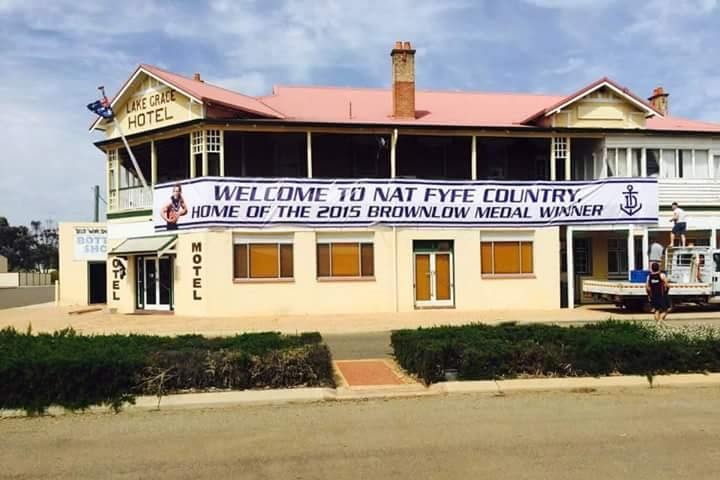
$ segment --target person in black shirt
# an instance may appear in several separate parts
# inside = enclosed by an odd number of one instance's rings
[[[660,267],[658,263],[651,264],[651,272],[648,277],[646,284],[646,290],[654,315],[655,321],[665,320],[669,310],[669,299],[668,295],[669,287],[669,283],[665,274],[660,271]]]

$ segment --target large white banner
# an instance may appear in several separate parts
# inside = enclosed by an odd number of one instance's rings
[[[107,259],[107,229],[104,227],[74,227],[74,259],[86,261],[102,261]]]
[[[586,224],[656,224],[658,220],[658,198],[657,181],[653,178],[613,178],[584,182],[448,181],[393,179],[377,180],[259,179],[216,177],[204,177],[171,184],[156,185],[154,196],[154,224],[157,231],[225,226],[264,227],[279,225],[297,225],[317,227],[364,226],[375,225],[465,227],[532,227]]]

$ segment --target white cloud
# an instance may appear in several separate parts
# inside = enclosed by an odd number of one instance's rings
[[[264,74],[256,71],[251,71],[235,77],[219,78],[208,77],[207,82],[248,95],[261,96],[270,94],[272,85]]]
[[[561,65],[557,67],[547,69],[542,72],[545,75],[566,75],[584,68],[586,65],[584,58],[570,57]]]
[[[598,8],[603,8],[614,2],[616,0],[523,0],[527,3],[538,7],[550,9],[575,9]]]

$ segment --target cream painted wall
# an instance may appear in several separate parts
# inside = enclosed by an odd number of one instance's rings
[[[202,103],[192,102],[190,98],[176,90],[142,73],[138,76],[128,90],[127,100],[113,107],[116,118],[126,135],[148,131],[203,117]],[[119,137],[119,133],[112,122],[103,121],[107,139]]]
[[[294,280],[233,282],[232,243],[232,231],[210,231],[180,234],[175,265],[174,299],[176,312],[181,315],[202,316],[246,316],[392,312],[396,310],[395,291],[394,232],[390,229],[379,229],[374,232],[375,280],[321,281],[316,280],[316,233],[312,231],[298,231],[294,233]],[[465,230],[397,229],[398,269],[398,311],[414,311],[413,240],[454,240],[454,277],[456,310],[468,310],[518,308],[517,297],[521,295],[527,308],[560,308],[559,241],[558,228],[535,230],[534,270],[536,278],[482,279],[480,269],[480,230]],[[133,306],[123,301],[120,310],[131,311]],[[200,243],[200,251],[193,252],[193,243]],[[122,285],[132,291],[133,283],[128,281]],[[134,278],[134,268],[130,266],[128,279]],[[132,297],[134,293],[127,294],[123,289],[121,296]]]
[[[615,97],[616,102],[610,103],[604,103],[594,99],[584,99],[570,105],[551,117],[551,125],[558,127],[583,128],[623,128],[632,129],[646,127],[645,114],[632,104]]]
[[[134,217],[114,219],[108,222],[108,240],[121,240],[132,237],[150,236],[154,234],[153,220],[151,215]]]
[[[0,256],[0,273],[4,273],[8,272],[8,262],[6,257],[1,255]]]
[[[60,292],[59,301],[61,305],[78,305],[83,306],[88,304],[88,262],[74,259],[75,228],[101,228],[107,226],[103,223],[95,223],[91,222],[83,223],[61,222],[59,225],[59,270]]]
[[[136,299],[135,266],[136,256],[129,256],[125,258],[111,255],[108,255],[107,268],[107,304],[110,309],[122,313],[132,313],[135,311]],[[122,239],[112,239],[108,238],[108,251],[110,251],[122,242]]]
[[[311,231],[299,231],[294,233],[294,279],[290,281],[255,281],[237,282],[233,281],[232,243],[233,235],[231,231],[209,231],[204,233],[182,234],[178,240],[175,276],[175,301],[177,314],[217,316],[252,315],[389,312],[394,310],[393,266],[392,257],[392,233],[387,231],[376,232],[374,241],[375,247],[375,280],[316,281],[316,254],[315,233]],[[192,251],[192,243],[201,242],[201,252]],[[200,263],[194,263],[193,258],[198,252],[202,257]],[[200,288],[195,288],[195,278],[200,278]],[[193,269],[199,265],[201,270]]]

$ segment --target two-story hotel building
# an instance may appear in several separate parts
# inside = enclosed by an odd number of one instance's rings
[[[392,88],[276,86],[268,96],[254,97],[208,84],[197,74],[190,78],[147,65],[140,65],[110,103],[150,188],[143,188],[113,121],[99,118],[91,128],[104,131],[105,138],[95,144],[105,155],[109,203],[108,220],[107,304],[118,311],[171,310],[184,315],[217,316],[397,312],[426,308],[451,308],[462,310],[571,307],[584,300],[579,289],[582,278],[627,278],[630,270],[646,267],[646,246],[653,240],[669,243],[671,201],[677,201],[688,213],[688,239],[698,244],[717,244],[720,221],[720,125],[677,118],[668,114],[668,94],[658,87],[647,101],[606,77],[567,95],[416,90],[415,53],[408,42],[397,42],[391,53]],[[535,181],[590,180],[611,177],[657,177],[660,208],[658,224],[615,224],[494,228],[385,225],[316,227],[297,225],[232,225],[156,232],[153,219],[153,186],[189,182],[203,177],[271,179],[399,179]]]

